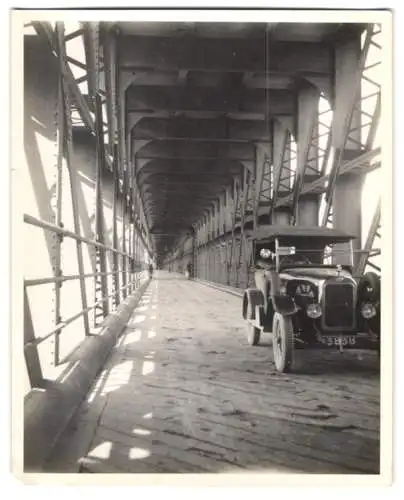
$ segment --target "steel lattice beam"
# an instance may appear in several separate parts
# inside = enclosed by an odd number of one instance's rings
[[[352,125],[352,121],[355,111],[355,107],[359,99],[360,93],[360,86],[362,74],[365,67],[368,52],[373,34],[374,26],[370,24],[367,29],[365,41],[361,53],[356,75],[350,89],[351,91],[350,96],[351,102],[348,103],[347,110],[341,131],[337,134],[332,130],[332,141],[334,149],[334,156],[327,186],[324,197],[325,201],[325,209],[321,223],[324,227],[329,219],[335,185],[341,165],[343,161],[346,145],[348,141]]]
[[[368,232],[364,247],[363,249],[364,251],[360,258],[354,271],[354,275],[359,278],[364,274],[367,265],[371,256],[371,251],[372,251],[377,234],[380,227],[381,211],[381,202],[380,198],[379,198]]]

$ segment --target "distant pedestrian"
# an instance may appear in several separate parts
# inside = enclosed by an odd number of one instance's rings
[[[190,279],[192,276],[192,266],[191,262],[189,262],[186,267],[186,275],[187,279]]]

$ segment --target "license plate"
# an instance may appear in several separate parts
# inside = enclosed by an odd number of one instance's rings
[[[354,345],[356,344],[356,337],[354,336],[322,336],[321,341],[324,344],[328,346],[338,346],[341,344],[343,345],[341,346]]]

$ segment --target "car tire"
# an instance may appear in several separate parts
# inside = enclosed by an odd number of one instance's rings
[[[261,330],[250,323],[248,323],[247,326],[247,340],[248,344],[254,346],[259,344],[261,335]]]
[[[273,334],[273,353],[276,370],[281,373],[291,372],[292,368],[293,355],[294,345],[294,332],[292,320],[290,316],[284,316],[277,312],[274,313],[273,326],[272,330]]]

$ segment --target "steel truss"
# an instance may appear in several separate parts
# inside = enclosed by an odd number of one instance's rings
[[[134,172],[126,154],[123,158],[121,149],[126,149],[126,138],[118,114],[119,104],[118,77],[115,34],[101,29],[98,23],[82,23],[81,28],[66,34],[64,23],[57,22],[54,31],[49,23],[32,23],[38,35],[44,38],[57,58],[59,67],[59,83],[56,119],[56,145],[54,222],[41,220],[29,214],[24,214],[24,222],[54,236],[53,256],[52,260],[53,276],[29,279],[24,280],[24,351],[31,387],[39,387],[44,382],[38,346],[48,339],[53,339],[53,354],[52,365],[61,364],[59,338],[68,325],[82,317],[84,335],[91,335],[93,327],[98,327],[100,319],[115,311],[124,298],[138,288],[145,279],[144,252],[151,252],[147,231],[142,231],[140,225],[141,215],[135,212],[139,207],[138,194],[134,181]],[[83,236],[80,229],[78,193],[79,180],[75,163],[73,131],[75,127],[85,128],[94,138],[96,149],[94,217],[94,232],[92,238]],[[54,284],[54,326],[47,332],[36,333],[31,314],[27,291],[28,287],[42,286]],[[79,281],[82,309],[66,318],[61,317],[62,294],[61,287],[67,281]],[[105,240],[106,228],[103,209],[103,179],[107,170],[112,171],[113,181],[112,216],[112,245],[108,245]],[[77,274],[63,275],[62,262],[63,241],[70,238],[76,242]],[[69,180],[73,219],[73,231],[64,229],[63,220],[64,214],[62,184],[67,172]],[[67,46],[70,41],[81,39],[85,49],[85,62],[74,59],[68,53]],[[83,244],[92,249],[94,271],[86,274],[83,259]],[[88,301],[89,289],[85,286],[88,278],[94,279],[94,300]],[[122,215],[122,242],[119,241],[118,224],[120,203]],[[74,67],[78,67],[86,73],[76,79],[74,75]],[[85,82],[88,86],[88,96],[84,95],[80,87]],[[72,117],[77,111],[80,119]],[[90,323],[90,312],[95,320]]]
[[[380,60],[381,47],[376,40],[380,30],[377,25],[369,25],[366,30],[356,73],[350,90],[351,100],[344,112],[342,130],[335,131],[332,123],[326,123],[327,114],[341,112],[332,108],[319,111],[318,105],[322,92],[317,88],[304,115],[304,133],[300,134],[296,146],[294,125],[286,121],[278,123],[278,131],[274,131],[271,153],[261,143],[256,144],[256,162],[254,172],[245,167],[243,179],[235,178],[231,187],[226,187],[226,196],[220,200],[218,209],[212,210],[196,225],[196,249],[199,277],[233,286],[242,286],[251,281],[249,263],[251,256],[250,229],[258,226],[263,219],[267,223],[273,219],[275,212],[280,209],[288,211],[291,224],[299,224],[298,209],[303,196],[309,195],[316,198],[320,208],[319,225],[333,225],[333,196],[338,179],[347,174],[363,176],[380,167],[380,147],[374,147],[381,110],[381,88],[370,72],[380,61],[368,63],[370,48],[378,49]],[[380,206],[379,202],[354,274],[359,278],[369,267],[380,273],[380,268],[371,260],[381,252],[375,246],[380,234]],[[167,260],[167,267],[181,269],[183,264],[174,252]],[[364,80],[372,89],[361,96],[361,84]],[[364,110],[364,103],[372,99],[374,103],[372,112]],[[347,148],[356,150],[355,156],[346,158],[345,153]],[[222,228],[222,213],[224,218],[223,231],[213,233],[212,226]],[[212,270],[217,268],[227,270],[219,276]],[[274,152],[275,139],[278,146]]]

